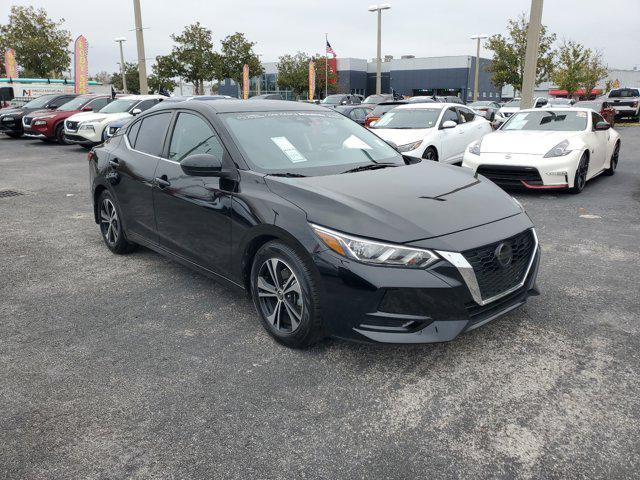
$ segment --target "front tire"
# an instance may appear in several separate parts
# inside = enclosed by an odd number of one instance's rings
[[[114,253],[119,254],[129,253],[135,249],[136,244],[128,241],[122,225],[120,211],[114,198],[106,189],[100,195],[98,201],[98,216],[101,234],[106,246]]]
[[[609,176],[615,175],[614,174],[617,167],[620,147],[620,143],[619,142],[614,146],[614,151],[610,160],[610,164],[609,168],[605,170],[605,174]]]
[[[422,156],[423,159],[433,161],[438,161],[438,154],[435,148],[431,146],[430,146],[425,149],[425,150]]]
[[[574,186],[569,189],[570,193],[577,194],[581,193],[584,188],[586,184],[586,179],[588,170],[588,166],[589,162],[587,154],[583,152],[583,154],[578,165],[574,179]]]
[[[323,331],[320,313],[319,288],[313,274],[311,262],[285,243],[275,240],[265,244],[259,249],[254,258],[251,271],[250,283],[252,297],[263,326],[272,337],[280,343],[291,348],[305,348],[319,341],[323,336]]]
[[[64,132],[64,125],[61,123],[56,127],[55,132],[55,139],[59,144],[64,145],[68,145],[69,143],[66,139]]]

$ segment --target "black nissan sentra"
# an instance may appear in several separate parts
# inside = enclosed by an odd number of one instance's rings
[[[89,154],[95,217],[108,249],[121,255],[141,244],[210,276],[250,292],[265,329],[280,342],[290,347],[305,347],[328,335],[361,341],[409,343],[449,341],[524,304],[528,296],[538,293],[535,284],[540,253],[533,225],[521,206],[493,183],[462,168],[404,158],[374,134],[336,112],[314,105],[281,101],[219,100],[163,104],[143,114]]]

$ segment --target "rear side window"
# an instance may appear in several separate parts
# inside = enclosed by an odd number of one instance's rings
[[[92,110],[96,112],[103,108],[104,107],[109,103],[109,99],[105,97],[106,98],[99,98],[91,102],[88,106],[92,108]]]
[[[139,110],[143,111],[147,110],[152,107],[158,103],[158,99],[152,99],[148,100],[145,100],[141,102],[133,108],[141,109]]]
[[[177,119],[170,144],[168,158],[175,161],[179,162],[191,155],[200,154],[210,154],[222,161],[223,155],[223,147],[218,137],[208,123],[198,116],[190,113],[180,113]]]
[[[164,112],[159,114],[148,116],[141,121],[134,148],[141,152],[156,156],[160,156],[162,152],[166,131],[171,118],[171,112]]]

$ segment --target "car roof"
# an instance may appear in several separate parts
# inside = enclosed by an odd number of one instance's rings
[[[121,97],[119,97],[119,99],[132,100],[136,100],[155,99],[159,99],[157,98],[164,99],[168,97],[161,95],[155,95],[151,94],[153,95],[129,95]]]
[[[426,103],[418,102],[411,103],[403,104],[396,107],[399,109],[443,109],[451,107],[459,107],[463,105],[457,103],[435,102],[431,103],[425,102]]]
[[[212,111],[216,113],[257,112],[280,111],[310,111],[325,112],[333,110],[315,104],[309,103],[295,102],[283,100],[255,100],[251,102],[237,99],[220,99],[216,100],[205,100],[194,102],[164,102],[153,108],[154,113],[164,109],[175,108],[188,105],[191,109]]]
[[[560,113],[573,112],[585,112],[589,113],[593,110],[589,108],[573,107],[568,108],[546,108],[542,109],[538,108],[523,109],[516,113],[523,112],[552,112],[556,111]]]

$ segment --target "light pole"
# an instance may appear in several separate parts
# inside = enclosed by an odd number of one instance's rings
[[[479,75],[480,53],[480,48],[481,40],[486,38],[489,36],[486,34],[477,34],[479,35],[474,35],[469,38],[477,40],[477,45],[475,66],[474,87],[473,100],[475,103],[478,99],[479,93]]]
[[[377,12],[377,56],[376,79],[376,94],[381,94],[381,15],[383,10],[387,10],[392,7],[388,4],[381,4],[379,5],[373,5],[369,6],[368,11],[373,12]]]
[[[532,0],[527,35],[527,43],[525,57],[525,65],[521,95],[521,109],[533,108],[533,97],[536,79],[537,65],[539,50],[539,43],[542,24],[541,25],[543,6],[543,0]]]
[[[140,0],[133,0],[134,6],[134,11],[138,61],[139,80],[140,88],[140,93],[144,95],[148,94],[148,88],[146,68],[146,59],[145,54],[143,32],[141,16]]]
[[[123,42],[127,41],[125,37],[119,37],[114,39],[115,42],[119,43],[120,57],[121,74],[122,78],[123,89],[123,93],[127,93],[126,77],[123,48]]]

